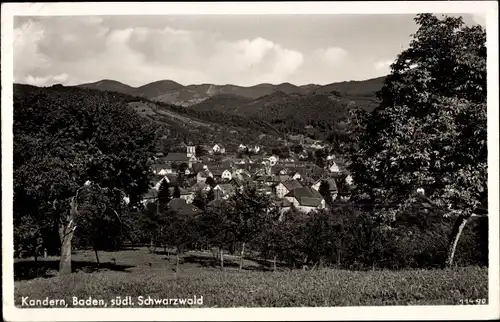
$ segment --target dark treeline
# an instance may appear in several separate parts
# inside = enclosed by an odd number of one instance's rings
[[[196,214],[176,213],[168,208],[167,204],[174,196],[167,192],[168,186],[162,185],[158,198],[150,201],[142,210],[131,213],[128,217],[129,231],[121,235],[113,233],[113,226],[101,227],[101,233],[96,236],[99,249],[118,250],[121,244],[149,245],[152,252],[155,248],[172,250],[180,254],[190,250],[206,251],[216,247],[218,266],[220,262],[221,251],[235,255],[256,259],[266,259],[271,268],[274,261],[278,266],[296,267],[333,267],[353,270],[382,269],[439,268],[446,258],[447,238],[453,226],[453,219],[445,219],[438,213],[429,212],[418,205],[400,214],[391,222],[376,221],[370,214],[347,202],[336,202],[332,208],[306,214],[294,208],[284,212],[275,207],[269,198],[250,188],[246,188],[227,200],[211,201],[210,194],[198,194],[193,204],[203,211]],[[488,266],[488,219],[480,216],[469,223],[458,245],[455,261],[457,266],[477,265]],[[93,247],[87,242],[79,243],[77,238],[78,247]]]

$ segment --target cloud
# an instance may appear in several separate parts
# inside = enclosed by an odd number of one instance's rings
[[[375,70],[384,72],[389,73],[390,71],[390,65],[395,61],[393,60],[380,60],[376,62],[375,62],[374,66]]]
[[[248,85],[264,82],[278,83],[286,81],[304,63],[304,55],[300,52],[283,46],[270,40],[259,37],[251,39],[225,40],[216,35],[202,31],[177,29],[169,26],[156,27],[112,28],[103,24],[103,19],[99,17],[51,17],[43,19],[32,19],[14,30],[16,42],[14,49],[14,73],[15,81],[37,85],[51,85],[58,82],[69,85],[108,78],[118,80],[130,85],[137,86],[160,79],[170,79],[186,84],[206,82],[217,83],[233,83]],[[330,50],[329,55],[333,57],[336,53]]]
[[[320,50],[323,60],[327,63],[331,65],[335,65],[343,63],[344,61],[347,57],[348,53],[345,49],[338,47],[329,47],[329,48],[322,50]]]

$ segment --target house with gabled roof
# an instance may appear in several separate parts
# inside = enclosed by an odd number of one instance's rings
[[[301,173],[298,171],[294,171],[289,174],[291,174],[291,178],[295,180],[302,180],[302,178],[303,178]]]
[[[311,187],[312,188],[317,191],[319,192],[321,184],[325,181],[328,185],[330,194],[334,200],[337,196],[338,192],[338,190],[335,178],[326,177],[328,178],[322,178],[316,181]]]
[[[278,183],[275,188],[276,192],[276,196],[281,199],[285,197],[289,192],[296,188],[299,188],[304,187],[296,180],[290,180],[284,181]]]
[[[330,162],[329,160],[327,167],[329,171],[329,172],[334,173],[341,173],[340,168],[336,162],[332,160]]]
[[[166,164],[157,164],[159,163],[151,165],[154,174],[164,176],[170,173],[173,173],[173,170],[170,165]]]
[[[164,161],[168,163],[173,163],[173,162],[177,163],[181,163],[183,162],[188,163],[189,161],[189,159],[185,153],[184,153],[170,152],[172,153],[168,153],[166,157],[163,158]]]
[[[157,191],[158,191],[163,181],[165,181],[170,184],[170,180],[168,176],[166,175],[164,176],[155,176],[152,181],[153,187],[151,187]]]
[[[224,154],[226,151],[225,147],[220,144],[215,144],[212,148],[212,152],[215,153],[219,153]]]
[[[289,201],[300,211],[307,213],[315,210],[324,209],[325,207],[325,201],[319,192],[311,188],[307,187],[300,188],[296,188],[289,192],[285,197]]]

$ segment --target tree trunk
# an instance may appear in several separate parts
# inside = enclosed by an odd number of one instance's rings
[[[176,257],[176,273],[180,272],[179,271],[179,260],[180,262],[179,256],[179,252],[177,252]]]
[[[277,269],[276,261],[277,257],[276,254],[273,259],[273,271],[275,272]]]
[[[60,224],[59,231],[61,242],[61,249],[59,269],[59,274],[64,275],[71,274],[72,270],[71,265],[72,241],[74,231],[72,227],[72,220],[67,224]],[[70,217],[72,216],[67,216]]]
[[[245,242],[243,242],[242,245],[240,257],[240,261],[239,270],[242,270],[243,266],[244,253],[245,249]]]
[[[98,253],[98,251],[96,247],[94,247],[94,250],[96,258],[97,265],[99,266],[100,264]]]
[[[223,251],[222,247],[219,248],[220,256],[220,263],[221,269],[224,269],[224,260]]]
[[[71,264],[72,244],[72,240],[76,226],[74,222],[74,219],[78,213],[78,204],[77,200],[78,198],[79,190],[77,190],[75,196],[71,198],[70,205],[70,209],[63,218],[59,221],[59,225],[58,230],[60,238],[61,245],[59,269],[59,274],[64,275],[71,274],[72,270]]]
[[[443,268],[452,268],[455,253],[458,242],[463,229],[467,223],[469,218],[468,216],[459,216],[456,221],[452,230],[447,250],[447,256]]]
[[[47,258],[48,254],[47,256],[47,250],[48,249],[44,248],[44,258]]]

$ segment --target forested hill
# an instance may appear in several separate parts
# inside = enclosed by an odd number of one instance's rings
[[[335,92],[340,95],[365,101],[368,100],[376,100],[376,92],[381,89],[385,76],[361,81],[350,81],[333,83],[325,85],[311,84],[301,86],[297,86],[289,83],[284,83],[276,85],[265,83],[247,87],[228,84],[224,85],[207,84],[191,85],[185,86],[171,80],[163,80],[157,81],[138,87],[133,87],[114,80],[102,80],[97,82],[78,85],[78,87],[108,91],[114,91],[130,95],[144,97],[156,101],[178,105],[187,106],[193,105],[201,102],[211,97],[219,95],[229,95],[238,96],[249,99],[255,99],[278,92],[282,92],[286,94],[300,94],[304,95],[313,94],[328,94]]]
[[[41,106],[48,110],[55,109],[65,105],[75,105],[84,110],[89,109],[96,104],[102,104],[119,106],[125,110],[133,109],[144,123],[152,123],[161,136],[169,138],[171,143],[190,142],[194,144],[202,144],[213,141],[238,144],[246,141],[261,134],[276,136],[280,135],[273,128],[261,121],[217,112],[208,114],[198,113],[188,113],[185,108],[164,103],[156,103],[147,99],[116,92],[57,85],[49,87],[41,87],[19,84],[14,84],[14,108]]]

